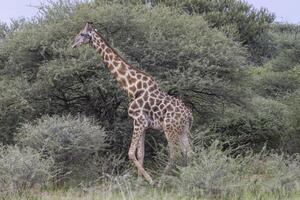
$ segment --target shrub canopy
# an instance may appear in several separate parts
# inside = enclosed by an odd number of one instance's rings
[[[84,117],[77,117],[65,116],[61,117],[55,116],[52,117],[44,116],[33,124],[25,124],[19,129],[17,143],[18,144],[24,147],[29,147],[37,151],[44,157],[54,160],[55,168],[54,170],[58,172],[59,178],[58,180],[63,179],[75,179],[83,180],[87,178],[91,181],[91,177],[98,178],[104,170],[113,170],[111,169],[106,169],[102,161],[105,156],[105,149],[108,146],[105,142],[106,133],[103,128],[94,124],[91,120]]]

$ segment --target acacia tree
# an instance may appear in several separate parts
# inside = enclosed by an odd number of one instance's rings
[[[240,137],[240,132],[233,135],[234,139],[246,138],[249,142],[254,141],[251,134],[253,131],[260,136],[266,133],[271,137],[274,129],[262,130],[263,125],[255,119],[261,107],[252,104],[272,104],[265,107],[274,108],[277,102],[264,100],[253,101],[250,97],[261,95],[262,82],[255,80],[254,84],[250,84],[249,72],[245,73],[248,54],[242,36],[250,43],[254,37],[265,34],[271,18],[270,14],[253,10],[249,5],[236,1],[206,1],[202,0],[188,1],[157,1],[150,10],[138,1],[111,1],[99,0],[95,2],[73,3],[61,1],[40,7],[41,15],[34,20],[23,22],[3,39],[0,46],[0,76],[4,97],[0,95],[0,104],[2,112],[13,114],[6,102],[21,102],[23,107],[13,110],[19,115],[12,115],[11,125],[7,123],[8,115],[3,116],[0,122],[3,136],[12,135],[3,143],[12,143],[15,129],[25,121],[31,121],[44,115],[82,114],[97,119],[106,129],[110,138],[109,143],[114,143],[114,152],[125,153],[128,147],[126,139],[132,128],[128,123],[127,110],[127,97],[118,87],[115,81],[101,63],[100,58],[93,49],[87,46],[76,50],[71,48],[71,41],[77,32],[86,21],[94,21],[96,27],[115,49],[121,55],[131,63],[151,74],[169,94],[179,97],[193,109],[195,117],[194,129],[208,126],[220,137],[226,131],[230,137],[236,127],[245,126],[240,129],[246,131],[246,137]],[[291,83],[291,91],[298,91],[294,81],[297,77],[288,75],[284,80],[287,84]],[[277,124],[267,113],[263,115],[269,124]],[[244,27],[248,22],[250,26],[248,32],[243,28],[238,32],[236,27]],[[259,137],[260,144],[266,142],[266,137]],[[277,134],[287,126],[283,125],[276,130]],[[263,85],[268,86],[272,77],[270,77]],[[292,57],[298,58],[296,50]],[[244,122],[236,126],[235,121]],[[194,5],[191,9],[185,5]],[[294,69],[298,61],[293,58],[295,64]],[[253,112],[246,109],[249,106]],[[277,81],[272,82],[277,86]],[[233,112],[238,116],[232,116]],[[236,11],[239,15],[235,16]]]
[[[180,9],[189,14],[195,14],[203,16],[211,28],[217,28],[223,32],[229,37],[233,38],[248,47],[249,51],[251,54],[251,61],[258,64],[262,63],[266,57],[270,58],[273,54],[274,49],[269,32],[271,23],[275,21],[275,15],[270,12],[266,8],[256,9],[251,5],[244,1],[238,0],[152,0],[152,5],[159,5],[163,4],[171,7]],[[140,3],[146,3],[149,1],[137,0],[128,0],[126,1],[119,1],[125,3],[131,3],[135,4]]]

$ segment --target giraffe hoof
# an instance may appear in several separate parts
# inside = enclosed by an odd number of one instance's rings
[[[151,179],[149,180],[148,181],[149,185],[154,186],[155,186],[155,182]]]
[[[158,182],[154,185],[158,188],[162,188],[162,184],[161,181]]]
[[[152,186],[155,186],[155,182],[153,181],[152,181],[148,183]]]

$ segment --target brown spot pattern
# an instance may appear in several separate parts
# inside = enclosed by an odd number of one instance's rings
[[[121,65],[118,70],[118,71],[121,75],[125,75],[126,73],[126,68],[125,67]]]

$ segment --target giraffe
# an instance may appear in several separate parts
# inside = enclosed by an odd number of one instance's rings
[[[132,160],[137,169],[139,174],[142,176],[152,185],[155,183],[147,171],[143,168],[144,158],[144,151],[145,131],[150,128],[164,132],[168,142],[169,152],[169,160],[164,170],[164,174],[168,173],[174,164],[176,153],[178,148],[185,156],[191,151],[188,135],[192,125],[193,119],[191,110],[185,106],[181,100],[167,94],[167,93],[160,89],[153,77],[138,68],[127,63],[106,41],[96,30],[92,22],[87,22],[84,27],[74,39],[74,43],[72,47],[75,48],[85,44],[91,44],[101,56],[105,66],[113,75],[123,90],[125,90],[129,98],[128,114],[133,120],[133,133],[128,155],[130,160]]]

